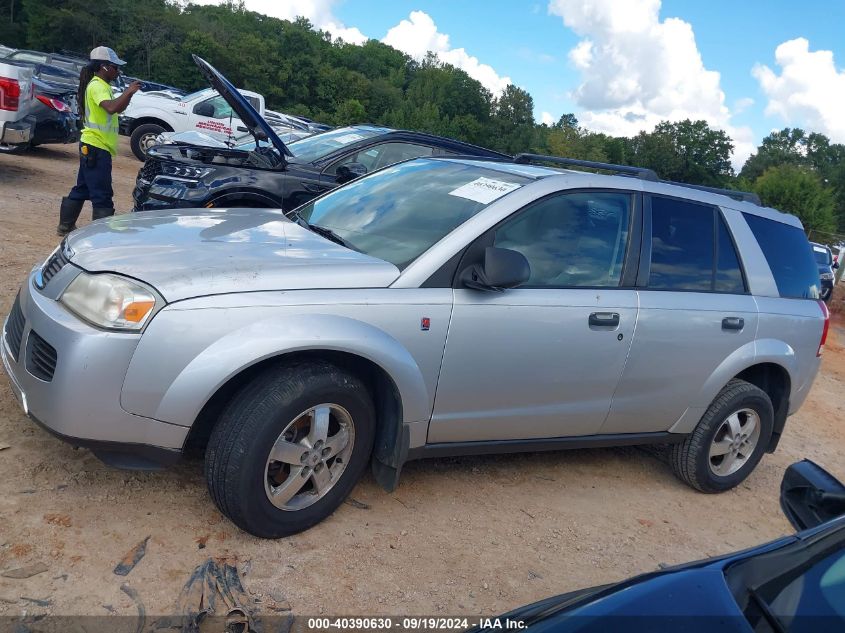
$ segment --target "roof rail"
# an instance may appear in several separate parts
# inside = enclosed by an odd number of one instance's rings
[[[608,171],[619,174],[634,176],[645,180],[694,189],[727,196],[733,199],[754,204],[762,207],[762,202],[756,193],[665,180],[661,180],[653,170],[645,168],[558,157],[526,153],[521,153],[514,156],[514,162],[521,164],[536,162],[543,162],[569,166],[582,167]]]
[[[521,153],[514,156],[514,163],[524,164],[534,162],[543,162],[557,164],[567,166],[573,166],[589,168],[613,172],[618,174],[635,176],[645,180],[654,181],[659,181],[657,174],[651,169],[598,162],[527,153]]]
[[[659,182],[668,184],[690,188],[726,196],[739,201],[752,203],[758,206],[762,206],[762,203],[757,193],[699,185],[662,180]]]

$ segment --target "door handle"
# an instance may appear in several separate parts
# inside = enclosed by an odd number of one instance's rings
[[[741,331],[744,327],[744,319],[739,317],[725,317],[722,321],[722,329],[730,331]]]
[[[596,312],[590,314],[589,317],[588,322],[591,327],[617,327],[620,322],[620,316],[618,313],[606,312]]]
[[[237,131],[242,132],[248,132],[248,128],[244,126],[237,126]]]

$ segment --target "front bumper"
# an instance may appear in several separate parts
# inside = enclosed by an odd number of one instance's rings
[[[33,135],[36,122],[35,117],[30,115],[19,121],[9,122],[0,125],[0,143],[15,145],[21,145],[29,143]]]
[[[189,428],[128,413],[120,405],[121,390],[130,361],[141,335],[101,331],[83,322],[64,308],[59,302],[36,289],[34,283],[41,270],[35,268],[19,292],[17,314],[14,309],[4,324],[0,349],[3,365],[10,378],[13,390],[27,415],[53,434],[74,445],[91,448],[98,457],[113,465],[134,468],[150,468],[175,462],[179,459]],[[44,371],[42,352],[45,342],[54,360],[52,373]],[[56,275],[49,284],[62,283],[60,276]],[[63,282],[69,283],[70,270]]]

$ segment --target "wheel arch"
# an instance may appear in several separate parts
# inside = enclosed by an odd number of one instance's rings
[[[139,126],[149,124],[155,124],[165,128],[166,131],[173,132],[174,130],[173,126],[165,120],[152,116],[141,116],[141,117],[133,119],[129,132],[130,136]]]

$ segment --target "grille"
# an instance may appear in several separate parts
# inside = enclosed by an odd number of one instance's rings
[[[27,352],[26,365],[27,371],[37,378],[47,382],[51,381],[55,371],[57,359],[57,353],[55,349],[34,331],[31,331],[27,341]]]
[[[41,272],[42,278],[42,288],[46,286],[49,282],[69,261],[64,252],[64,247],[62,246],[44,265]]]
[[[25,319],[20,307],[19,299],[19,295],[17,295],[7,321],[5,337],[15,361],[18,361],[25,323]]]
[[[150,182],[158,175],[162,173],[162,168],[161,161],[150,158],[149,157],[139,171],[138,175],[138,179],[142,179]]]

